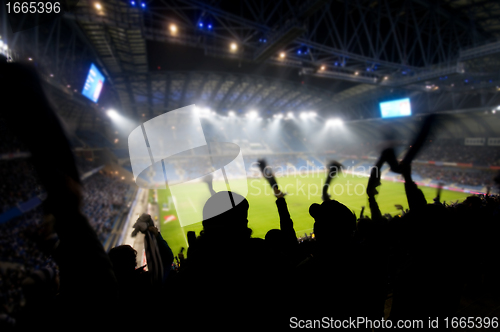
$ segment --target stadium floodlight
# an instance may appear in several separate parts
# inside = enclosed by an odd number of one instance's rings
[[[118,118],[119,115],[118,114],[115,110],[111,109],[106,112],[106,113],[110,118],[114,119]]]
[[[256,111],[253,110],[251,111],[246,114],[247,118],[252,119],[253,119],[257,118],[258,114]]]
[[[283,118],[283,114],[274,114],[273,117],[277,119],[282,119]]]
[[[237,49],[237,44],[233,42],[233,43],[230,44],[230,47],[231,51],[236,51]]]
[[[301,120],[302,119],[306,119],[308,117],[308,113],[304,112],[301,112],[300,115]]]
[[[201,118],[205,118],[212,113],[210,108],[207,107],[205,108],[196,107],[195,105],[194,110],[195,114],[196,114]]]
[[[292,112],[288,112],[287,114],[287,118],[291,119],[294,118],[294,113]]]
[[[175,24],[171,24],[170,27],[169,27],[172,34],[176,34],[177,32],[177,26]]]
[[[234,117],[235,116],[235,112],[233,111],[229,111],[228,114],[229,117]]]
[[[329,119],[326,123],[327,126],[341,126],[343,125],[343,121],[340,119]]]

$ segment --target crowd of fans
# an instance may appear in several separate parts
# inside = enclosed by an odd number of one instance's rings
[[[414,173],[419,174],[422,178],[426,178],[445,183],[452,183],[458,186],[464,186],[485,187],[492,186],[494,182],[495,173],[489,170],[473,170],[435,166],[415,164],[413,169]]]
[[[429,160],[445,162],[453,162],[471,164],[478,166],[500,166],[500,147],[496,146],[471,146],[465,145],[463,139],[458,140],[454,139],[441,139],[432,141],[426,148],[424,148],[418,158],[421,160]]]
[[[19,216],[0,224],[0,323],[14,323],[13,317],[22,310],[25,303],[25,298],[23,294],[23,282],[33,275],[39,275],[46,278],[49,273],[53,282],[58,276],[58,268],[54,259],[40,248],[38,231],[43,228],[43,210],[41,205]],[[125,201],[126,194],[130,187],[109,173],[101,171],[84,180],[83,201],[82,210],[88,218],[90,224],[96,233],[101,243],[105,242],[112,228],[114,222]],[[0,170],[2,177],[2,191],[0,195],[2,202],[2,213],[19,203],[39,194],[42,190],[37,179],[32,166],[28,159],[17,159],[9,161],[0,161]]]
[[[37,182],[35,173],[31,164],[25,159],[15,159],[13,160],[0,160],[0,176],[2,180],[0,184],[0,214],[17,205],[16,204],[24,202],[41,193],[42,191]]]
[[[113,189],[113,181],[102,172],[80,183],[72,158],[56,159],[69,151],[69,146],[62,144],[48,162],[41,150],[55,149],[53,145],[34,144],[33,162],[47,194],[42,210],[36,209],[0,225],[1,257],[8,261],[22,260],[27,267],[24,271],[10,265],[2,269],[0,323],[2,330],[142,330],[172,328],[232,330],[239,329],[285,329],[291,326],[292,318],[323,323],[323,317],[344,321],[361,317],[374,321],[383,319],[386,300],[392,293],[392,303],[388,317],[391,322],[420,319],[426,327],[430,318],[447,318],[456,315],[461,296],[468,292],[486,293],[500,297],[499,274],[494,263],[500,259],[497,237],[500,232],[500,198],[496,196],[471,196],[463,202],[450,205],[442,204],[437,196],[434,204],[428,204],[424,196],[412,179],[412,159],[418,151],[415,147],[400,163],[391,149],[384,150],[376,164],[377,169],[387,162],[392,171],[403,175],[409,211],[389,218],[380,211],[377,200],[384,200],[383,195],[379,196],[380,172],[371,172],[366,191],[371,218],[357,217],[349,208],[328,194],[328,186],[336,178],[339,162],[331,162],[321,200],[308,206],[309,215],[314,219],[314,232],[297,240],[293,219],[288,210],[286,199],[272,173],[265,172],[264,161],[259,161],[259,167],[274,191],[275,198],[269,200],[269,206],[276,205],[280,227],[268,231],[264,239],[254,238],[248,224],[249,209],[256,209],[244,197],[227,191],[213,192],[203,208],[203,229],[199,235],[190,230],[186,235],[189,245],[186,257],[178,261],[173,270],[174,256],[149,216],[143,214],[134,225],[137,232],[143,232],[148,270],[137,266],[137,252],[130,246],[122,245],[105,252],[95,224],[110,216],[101,210],[120,203],[124,188]],[[25,71],[0,64],[8,77],[9,86],[2,85],[0,91],[15,94],[19,85],[33,82]],[[48,121],[45,136],[28,130],[24,133],[55,144],[64,140],[60,126]],[[19,97],[20,108],[49,118],[52,110],[33,92],[35,107]],[[50,162],[56,163],[58,173],[51,166]],[[356,326],[371,331],[371,326]],[[38,214],[44,212],[44,224]],[[25,89],[37,89],[29,84]],[[29,128],[35,131],[41,124]],[[66,168],[55,162],[65,163]]]
[[[25,303],[25,299],[23,294],[22,283],[27,277],[43,269],[51,270],[55,276],[57,272],[57,266],[53,259],[44,253],[40,248],[36,242],[36,229],[40,226],[42,218],[42,209],[39,207],[11,220],[4,224],[0,225],[0,317],[6,320],[20,311]]]
[[[111,174],[107,174],[100,172],[90,177],[84,182],[83,201],[83,211],[88,217],[90,224],[96,231],[102,243],[104,243],[112,229],[113,223],[122,207],[125,203],[126,194],[130,187],[116,178]]]
[[[378,207],[373,175],[368,181],[367,193],[371,217],[361,216],[357,219],[346,206],[324,194],[322,204],[312,204],[308,212],[315,220],[314,231],[297,238],[283,194],[275,187],[276,203],[281,228],[270,230],[264,239],[252,238],[246,221],[249,205],[245,199],[230,211],[203,221],[203,232],[197,237],[188,233],[189,246],[187,256],[173,257],[161,235],[152,227],[143,233],[151,232],[164,247],[160,250],[164,265],[164,280],[156,284],[149,278],[154,269],[147,272],[135,266],[136,252],[126,246],[116,247],[110,257],[117,282],[119,302],[107,312],[112,317],[129,314],[169,312],[181,321],[193,315],[200,319],[189,324],[201,327],[213,318],[218,326],[229,326],[242,319],[251,319],[249,326],[253,323],[289,327],[290,317],[305,319],[364,317],[374,320],[383,318],[387,296],[392,298],[389,320],[442,318],[454,316],[463,294],[485,291],[500,295],[500,288],[495,284],[499,273],[489,264],[499,258],[495,236],[499,233],[500,196],[471,196],[463,202],[444,204],[437,199],[429,205],[411,178],[411,171],[404,170],[405,188],[410,210],[397,216],[383,215]],[[0,239],[4,247],[13,237],[18,242],[9,253],[8,261],[23,262],[25,268],[2,268],[2,308],[0,313],[4,326],[16,326],[28,301],[24,295],[27,278],[43,268],[45,278],[50,278],[52,287],[56,283],[50,271],[58,271],[58,265],[34,244],[26,245],[30,237],[23,234],[37,227],[38,210],[12,221]],[[92,226],[94,209],[88,207],[90,196],[99,202],[107,199],[111,205],[123,195],[119,188],[107,197],[101,193],[114,182],[108,175],[98,174],[92,181],[85,184],[83,211]],[[294,301],[295,293],[288,290],[299,284],[309,288],[307,301]],[[249,294],[249,285],[257,291],[272,295],[272,302]],[[191,287],[197,280],[207,285],[200,294],[198,289]],[[206,203],[204,211],[211,205],[222,192],[214,194]],[[147,299],[148,306],[133,306],[135,300]],[[126,325],[136,327],[135,323],[115,321],[115,326]],[[280,286],[276,289],[269,280],[279,280]],[[463,261],[471,262],[471,266],[464,270]],[[279,312],[271,310],[275,305],[281,308]],[[217,316],[220,309],[224,311],[224,317]],[[166,296],[176,301],[162,301]]]

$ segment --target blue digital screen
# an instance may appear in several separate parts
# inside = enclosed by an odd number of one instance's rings
[[[102,74],[93,63],[91,66],[82,91],[83,95],[94,102],[97,102],[101,92],[105,79],[105,78]]]
[[[382,118],[398,117],[403,116],[411,116],[411,107],[409,98],[400,99],[386,102],[380,103],[381,114]]]

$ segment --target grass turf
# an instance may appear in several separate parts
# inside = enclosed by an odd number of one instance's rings
[[[325,174],[304,174],[278,178],[279,187],[289,194],[285,196],[296,233],[300,236],[312,232],[314,221],[307,211],[312,203],[321,203],[321,191],[324,181]],[[275,203],[275,198],[271,193],[270,185],[263,179],[248,179],[248,193],[246,197],[250,205],[248,218],[250,227],[253,231],[253,237],[263,238],[270,229],[279,228],[279,219]],[[167,212],[162,209],[163,203],[167,202],[170,195],[169,189],[157,190],[160,216],[161,233],[173,251],[174,255],[180,252],[181,247],[188,247],[186,237],[187,231],[195,231],[197,236],[202,229],[202,222],[181,227],[174,204],[170,204],[170,208]],[[362,206],[366,206],[364,215],[370,215],[367,198],[365,191],[368,178],[346,175],[333,180],[329,191],[333,198],[346,205],[359,217]],[[406,210],[408,206],[403,183],[382,180],[382,185],[378,188],[379,194],[377,198],[381,212],[394,215],[399,212],[394,204],[401,204]],[[206,183],[193,183],[185,187],[192,199],[208,197],[208,189]],[[452,202],[465,199],[469,194],[451,191],[443,190],[441,194],[441,201]],[[420,187],[428,202],[432,203],[436,193],[436,188]],[[213,182],[215,191],[226,190],[224,183]],[[165,216],[172,215],[177,219],[170,221],[165,221]],[[199,209],[199,219],[201,220],[201,209]],[[155,191],[151,190],[150,197]]]

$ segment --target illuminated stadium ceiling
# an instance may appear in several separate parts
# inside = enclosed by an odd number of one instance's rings
[[[343,116],[346,120],[377,117],[379,101],[395,97],[410,96],[415,110],[422,112],[497,105],[500,101],[500,40],[500,5],[498,1],[470,0],[429,1],[425,0],[281,1],[113,0],[102,0],[100,9],[95,8],[96,1],[80,0],[76,9],[53,23],[23,32],[8,42],[21,50],[18,54],[34,54],[47,70],[57,72],[58,83],[50,82],[61,87],[80,85],[91,61],[95,62],[105,73],[107,82],[98,108],[113,105],[125,113],[140,119],[193,103],[209,107],[221,113],[256,108],[265,113],[270,112],[311,110]]]

